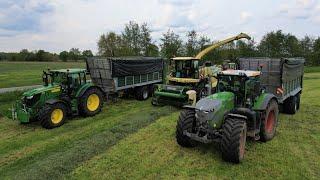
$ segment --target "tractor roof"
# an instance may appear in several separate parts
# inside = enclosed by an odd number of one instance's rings
[[[262,73],[260,71],[256,71],[244,70],[226,70],[219,73],[222,75],[231,75],[240,76],[244,76],[244,75],[248,77],[253,77],[258,76]]]
[[[79,73],[86,72],[86,69],[74,68],[72,69],[64,69],[54,70],[50,70],[50,72],[51,72],[66,73],[67,73],[67,72],[71,74],[75,74]]]
[[[194,57],[175,57],[170,59],[174,60],[178,60],[182,61],[189,60],[200,60]]]

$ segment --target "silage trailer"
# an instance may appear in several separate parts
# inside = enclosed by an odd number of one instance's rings
[[[113,57],[105,58],[96,57],[92,58],[88,58],[86,61],[88,71],[91,77],[92,83],[101,88],[101,90],[105,93],[106,97],[115,97],[123,95],[133,94],[136,99],[141,100],[145,100],[149,98],[152,94],[154,90],[154,84],[160,83],[163,81],[164,73],[163,75],[164,59],[157,57]]]

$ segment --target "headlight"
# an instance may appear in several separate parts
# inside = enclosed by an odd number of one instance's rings
[[[29,96],[25,98],[29,99],[32,99],[34,97],[32,96]]]

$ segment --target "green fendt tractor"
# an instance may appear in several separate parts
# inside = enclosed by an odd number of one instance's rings
[[[12,111],[14,119],[18,119],[22,123],[27,123],[35,121],[40,121],[41,125],[45,128],[51,129],[63,125],[67,117],[74,115],[92,116],[100,112],[103,104],[103,100],[104,96],[100,88],[91,83],[91,80],[88,80],[87,75],[87,71],[84,69],[64,69],[60,70],[50,70],[43,72],[43,80],[44,84],[43,87],[38,88],[25,92],[21,100],[17,101],[15,106]]]
[[[198,101],[195,106],[186,106],[180,115],[176,128],[176,139],[178,144],[184,147],[192,147],[196,146],[198,142],[206,143],[219,142],[221,146],[222,156],[224,160],[236,163],[239,163],[244,157],[246,137],[251,137],[256,140],[268,141],[274,137],[278,120],[278,115],[279,111],[277,98],[274,94],[266,92],[261,86],[260,79],[260,71],[230,70],[220,72],[217,76],[218,83],[217,86],[217,93],[209,96]]]
[[[300,99],[303,88],[304,58],[262,58],[239,58],[239,69],[247,69],[245,70],[229,70],[220,72],[217,76],[217,93],[209,96],[200,100],[196,103],[196,96],[193,95],[193,106],[185,106],[185,110],[181,112],[176,128],[176,138],[179,145],[186,147],[191,147],[196,146],[198,142],[209,143],[219,141],[223,158],[227,161],[238,163],[244,158],[246,137],[250,137],[255,140],[268,141],[272,139],[275,135],[279,111],[288,114],[294,114],[299,110],[300,104]],[[195,94],[195,91],[191,92],[189,90],[188,94]]]

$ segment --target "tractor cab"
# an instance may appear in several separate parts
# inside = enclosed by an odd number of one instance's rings
[[[217,88],[217,92],[232,92],[235,96],[235,104],[240,107],[245,107],[252,106],[256,97],[260,95],[261,91],[260,78],[260,71],[254,71],[234,70],[227,70],[219,73],[217,77],[218,81]]]
[[[171,77],[176,78],[181,78],[198,79],[199,77],[199,59],[196,59],[192,57],[175,57],[177,58],[172,58],[170,63],[172,67],[171,72]]]
[[[67,90],[71,93],[71,89],[75,89],[83,84],[87,83],[87,71],[84,69],[61,69],[59,70],[48,70],[48,72],[44,71],[43,72],[43,77],[44,86],[49,86],[60,85],[62,89]]]

